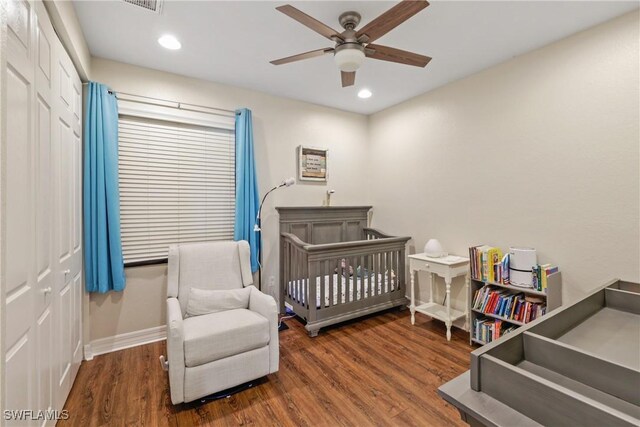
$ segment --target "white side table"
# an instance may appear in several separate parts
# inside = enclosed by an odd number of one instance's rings
[[[441,321],[445,322],[447,328],[446,337],[449,342],[451,338],[451,328],[453,321],[465,316],[465,330],[468,326],[469,316],[468,310],[469,302],[469,284],[470,280],[469,271],[469,258],[454,256],[450,256],[439,258],[432,258],[423,254],[408,255],[409,260],[411,291],[411,303],[410,307],[411,315],[411,323],[415,325],[415,311],[419,312]],[[452,278],[465,275],[465,291],[466,299],[464,311],[456,310],[451,308],[451,302],[450,293]],[[418,271],[425,271],[430,273],[430,287],[429,302],[416,306],[415,303],[415,277]],[[444,306],[433,301],[433,289],[436,275],[444,279],[446,287],[446,301]]]

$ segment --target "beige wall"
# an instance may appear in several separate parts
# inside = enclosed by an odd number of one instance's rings
[[[337,190],[332,197],[332,204],[368,204],[366,177],[368,166],[361,157],[367,150],[367,117],[355,114],[229,86],[194,79],[97,58],[93,58],[91,79],[108,85],[115,91],[231,110],[242,107],[250,108],[253,113],[256,164],[261,195],[287,177],[296,176],[296,147],[301,144],[329,148],[329,181],[328,185],[300,184],[273,192],[263,210],[264,260],[263,286],[267,292],[270,276],[278,283],[277,217],[274,206],[321,205],[328,187]],[[166,277],[166,265],[126,269],[127,287],[123,293],[111,293],[106,295],[92,294],[90,306],[90,339],[93,340],[164,324],[164,301]]]
[[[558,264],[563,275],[565,301],[576,298],[613,277],[640,280],[639,145],[639,17],[636,11],[398,105],[370,117],[371,169],[380,172],[370,175],[371,200],[376,209],[372,225],[393,233],[413,236],[414,250],[419,253],[428,238],[438,238],[449,252],[464,255],[471,244],[485,243],[507,248],[511,245],[529,245],[537,248],[540,261]],[[459,291],[462,282],[455,282],[456,304],[459,308],[464,301]],[[425,301],[429,295],[423,290],[421,297]],[[428,281],[422,277],[422,289]]]
[[[330,182],[328,186],[300,185],[278,191],[265,208],[265,285],[273,275],[277,283],[277,218],[273,206],[321,204],[327,187],[335,189],[335,204],[374,204],[374,225],[390,233],[413,236],[411,252],[419,252],[427,239],[436,236],[451,253],[465,254],[470,244],[487,243],[506,248],[510,245],[529,245],[537,247],[540,261],[557,263],[563,272],[565,300],[574,299],[613,276],[640,281],[640,168],[638,11],[622,17],[367,117],[236,88],[95,58],[92,62],[92,79],[108,84],[117,91],[228,109],[247,107],[253,110],[258,174],[262,195],[270,185],[296,173],[295,147],[302,143],[330,148]],[[164,321],[165,265],[127,269],[128,288],[121,294],[91,295],[91,340],[161,325]],[[454,283],[454,307],[464,303],[460,280]],[[428,298],[423,290],[418,297]]]

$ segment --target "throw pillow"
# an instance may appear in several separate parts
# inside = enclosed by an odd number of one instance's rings
[[[196,316],[234,309],[248,308],[251,290],[248,286],[247,288],[227,290],[206,290],[195,288],[190,289],[186,312],[186,317]]]

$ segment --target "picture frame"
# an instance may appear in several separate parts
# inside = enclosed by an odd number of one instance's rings
[[[328,174],[328,149],[300,145],[298,148],[298,181],[327,182]]]

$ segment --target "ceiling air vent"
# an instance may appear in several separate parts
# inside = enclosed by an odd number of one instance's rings
[[[153,12],[160,14],[162,10],[163,0],[122,0],[125,2],[144,9]]]

